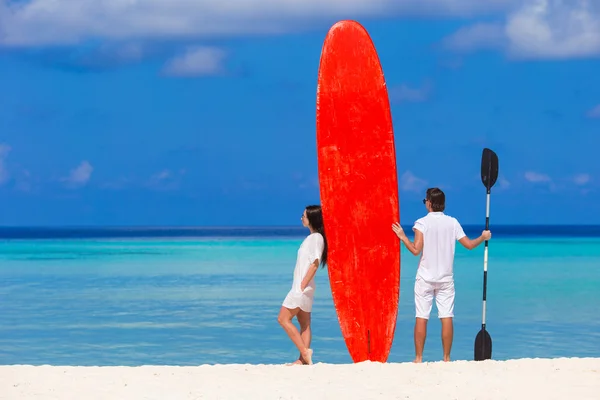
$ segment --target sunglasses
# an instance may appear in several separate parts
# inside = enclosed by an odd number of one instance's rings
[[[426,204],[427,199],[424,199],[422,200],[423,204]]]

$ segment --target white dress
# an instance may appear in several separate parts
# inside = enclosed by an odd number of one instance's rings
[[[316,232],[307,236],[302,243],[298,251],[296,265],[294,271],[292,287],[283,302],[283,306],[289,309],[299,308],[306,312],[311,312],[314,297],[315,287],[315,278],[311,279],[304,291],[301,290],[301,284],[308,271],[311,264],[317,259],[321,260],[322,254],[324,247],[324,239],[320,233]]]

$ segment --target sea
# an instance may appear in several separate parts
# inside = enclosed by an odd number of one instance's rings
[[[110,366],[232,364],[285,364],[298,358],[298,352],[277,321],[280,305],[291,286],[297,248],[308,232],[304,227],[195,227],[15,228],[1,227],[0,232],[0,364]],[[571,357],[600,357],[600,226],[495,226],[489,245],[487,300],[487,329],[493,341],[492,359]],[[484,245],[470,251],[457,244],[455,264],[456,297],[452,359],[472,361],[475,336],[481,328]],[[329,286],[327,269],[319,269],[312,319],[314,362],[339,364],[352,362],[341,334]],[[401,246],[400,300],[395,335],[388,362],[410,362],[414,357],[413,333],[414,319],[413,288],[418,259]],[[434,304],[424,351],[424,361],[440,361],[442,356],[440,321]],[[465,226],[466,233],[473,238],[481,234],[481,226]]]

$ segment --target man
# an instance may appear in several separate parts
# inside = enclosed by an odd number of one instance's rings
[[[416,319],[414,331],[415,355],[414,363],[421,363],[426,336],[427,324],[432,307],[434,297],[442,325],[442,333],[443,357],[444,361],[450,361],[450,355],[453,338],[453,314],[455,294],[453,267],[456,240],[466,248],[472,250],[491,237],[491,232],[484,230],[481,236],[473,240],[467,237],[457,219],[444,214],[445,206],[445,194],[438,188],[429,188],[426,192],[426,197],[423,201],[429,213],[415,222],[413,229],[415,233],[414,243],[409,240],[401,227],[397,222],[391,227],[410,252],[416,256],[421,254],[414,289],[415,297]]]

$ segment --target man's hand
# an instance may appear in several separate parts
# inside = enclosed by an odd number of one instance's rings
[[[491,237],[491,232],[488,230],[484,230],[481,235],[477,238],[473,240],[469,239],[467,236],[463,236],[459,241],[459,243],[463,245],[466,249],[471,250],[472,250],[477,247],[486,240],[489,240]]]
[[[394,232],[395,232],[399,239],[402,239],[406,237],[406,236],[402,228],[399,223],[395,223],[391,225]]]

